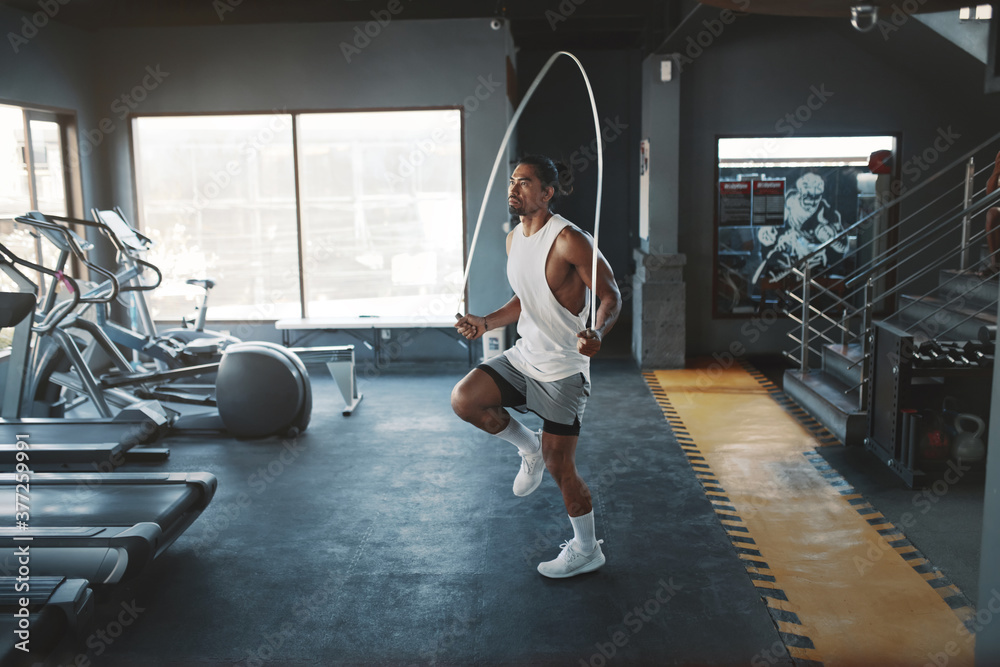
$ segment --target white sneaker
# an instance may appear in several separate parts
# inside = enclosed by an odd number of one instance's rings
[[[539,443],[539,450],[534,454],[527,454],[519,452],[522,459],[519,471],[513,483],[513,491],[514,495],[521,497],[531,494],[541,483],[545,467],[543,461],[540,442]]]
[[[578,550],[575,537],[567,542],[561,544],[562,551],[555,560],[540,563],[537,569],[542,575],[552,578],[565,578],[593,571],[604,565],[606,560],[601,548],[602,540],[598,540],[594,549],[589,555]]]

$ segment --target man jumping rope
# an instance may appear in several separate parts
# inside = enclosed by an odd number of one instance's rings
[[[553,203],[568,192],[561,184],[559,167],[545,156],[525,156],[510,177],[508,206],[511,213],[519,216],[521,222],[507,235],[507,276],[515,295],[506,305],[484,317],[467,314],[455,323],[457,330],[470,341],[480,338],[486,331],[516,322],[520,337],[514,347],[478,366],[457,384],[452,393],[452,408],[460,418],[515,445],[523,461],[512,486],[515,496],[527,496],[540,485],[545,466],[560,489],[574,532],[556,559],[538,564],[540,574],[560,579],[596,570],[606,562],[596,535],[590,491],[576,470],[575,453],[582,417],[590,390],[590,358],[600,350],[602,341],[620,315],[621,297],[608,262],[600,255],[596,281],[591,277],[594,246],[591,237],[551,209]],[[513,419],[504,407],[528,409],[544,419],[540,435]],[[600,303],[592,328],[586,326],[591,288]]]

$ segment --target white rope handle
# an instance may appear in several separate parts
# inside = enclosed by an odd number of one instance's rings
[[[598,259],[598,242],[603,179],[603,148],[601,139],[600,126],[596,103],[590,81],[582,64],[577,57],[567,51],[559,51],[552,55],[542,68],[528,89],[524,97],[519,104],[507,128],[495,160],[483,198],[474,232],[464,273],[460,295],[459,308],[462,304],[468,282],[473,258],[491,189],[511,135],[527,103],[552,65],[559,56],[566,56],[572,59],[578,67],[585,83],[592,108],[597,144],[597,188],[594,227],[594,241],[591,279],[592,285],[596,284]],[[592,287],[590,319],[591,327],[596,327],[596,298]]]

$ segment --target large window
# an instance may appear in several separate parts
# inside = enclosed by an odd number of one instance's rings
[[[292,131],[288,116],[260,115],[233,116],[143,117],[135,121],[136,173],[143,231],[157,243],[151,260],[166,276],[160,288],[148,294],[157,317],[176,319],[191,312],[197,289],[185,284],[185,279],[212,278],[218,283],[212,294],[209,315],[216,319],[270,319],[299,314],[298,269]]]
[[[65,136],[73,120],[70,115],[8,105],[0,105],[0,239],[11,251],[27,260],[53,267],[58,254],[52,245],[31,234],[29,228],[15,223],[12,219],[31,210],[39,210],[45,213],[64,216],[69,214],[68,163]],[[0,272],[0,289],[15,289],[13,282]],[[39,293],[44,293],[44,284],[37,275],[29,275],[31,279],[40,283]]]
[[[291,316],[377,315],[417,319],[452,311],[458,301],[463,267],[464,214],[461,151],[461,110],[429,110],[136,118],[134,125],[136,175],[142,227],[158,243],[154,260],[168,278],[151,296],[156,317],[175,320],[191,311],[194,292],[183,283],[188,278],[209,277],[217,280],[208,317],[219,320],[272,319]]]

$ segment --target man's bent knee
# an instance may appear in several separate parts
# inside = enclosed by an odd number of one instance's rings
[[[461,383],[454,387],[451,396],[451,406],[456,415],[465,421],[469,421],[472,412],[470,402],[461,387]]]
[[[503,430],[509,417],[503,406],[486,404],[477,400],[475,392],[471,392],[460,383],[453,390],[451,396],[451,406],[456,415],[463,420],[491,433],[496,433]]]

